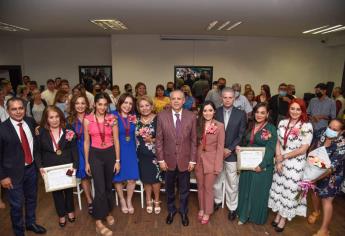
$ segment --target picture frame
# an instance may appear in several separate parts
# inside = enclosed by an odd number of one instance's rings
[[[265,147],[240,147],[240,151],[237,154],[237,166],[238,170],[254,170],[262,161],[265,154]]]
[[[190,87],[193,97],[201,101],[206,97],[208,91],[212,89],[213,75],[213,66],[201,66],[181,65],[174,65],[174,81],[176,89],[181,89],[183,85],[187,85]],[[204,82],[205,79],[208,83]]]
[[[59,190],[64,189],[76,187],[77,182],[75,174],[71,176],[66,175],[66,173],[69,169],[73,169],[73,164],[71,163],[69,164],[61,165],[43,168],[45,172],[43,176],[45,187],[46,192],[50,192]]]
[[[102,65],[86,66],[82,65],[80,66],[79,67],[79,82],[80,84],[84,84],[85,88],[90,92],[91,92],[94,84],[98,83],[102,84],[103,82],[107,83],[107,87],[109,88],[113,85],[112,72],[112,66],[110,65]]]

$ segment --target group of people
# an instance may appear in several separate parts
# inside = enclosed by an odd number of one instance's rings
[[[37,203],[37,167],[42,177],[46,174],[44,168],[65,164],[72,164],[71,174],[80,179],[85,193],[89,213],[95,220],[96,231],[102,235],[113,235],[110,226],[116,222],[112,214],[114,204],[113,187],[118,195],[122,214],[135,214],[132,199],[137,179],[143,183],[146,194],[146,213],[161,214],[160,190],[163,183],[166,191],[168,214],[166,224],[172,224],[176,213],[180,213],[182,226],[189,226],[188,209],[188,198],[190,190],[190,175],[194,170],[197,182],[199,209],[197,217],[201,224],[208,224],[211,216],[222,204],[222,189],[225,184],[226,205],[229,210],[228,220],[238,219],[239,226],[248,222],[264,225],[267,220],[269,207],[277,215],[271,224],[278,233],[283,231],[287,221],[298,215],[306,217],[306,200],[297,201],[298,184],[302,178],[308,152],[324,145],[331,161],[331,168],[315,182],[316,186],[313,202],[314,210],[308,217],[308,223],[315,223],[320,216],[320,199],[323,207],[323,220],[321,228],[315,235],[328,235],[332,214],[332,202],[340,190],[343,179],[345,149],[344,120],[335,116],[343,111],[344,103],[339,104],[326,95],[327,88],[322,83],[315,87],[315,97],[307,105],[303,99],[297,98],[291,85],[280,84],[278,94],[271,97],[269,87],[263,84],[260,95],[256,96],[250,86],[245,86],[245,95],[241,95],[240,83],[226,88],[226,80],[220,77],[216,87],[209,91],[202,104],[198,104],[199,99],[194,99],[188,86],[174,91],[174,83],[168,82],[167,89],[157,84],[155,97],[151,99],[147,94],[145,83],[137,83],[134,97],[131,84],[126,84],[124,94],[116,84],[111,89],[95,84],[93,91],[86,91],[82,84],[77,85],[70,92],[68,80],[47,80],[47,89],[41,93],[35,89],[26,93],[27,101],[22,95],[12,96],[7,82],[2,82],[0,97],[0,112],[6,114],[0,125],[0,182],[2,187],[7,189],[14,233],[18,235],[25,235],[25,229],[38,233],[45,233],[46,229],[36,223],[35,211]],[[76,219],[74,208],[72,188],[52,192],[60,228],[68,222],[73,223]],[[237,170],[237,155],[243,147],[265,147],[263,161],[253,170]],[[175,187],[177,183],[179,192],[179,209],[175,204]],[[94,182],[95,197],[91,196],[91,177]],[[341,103],[341,91],[336,87],[335,91]],[[25,222],[22,214],[25,205]]]

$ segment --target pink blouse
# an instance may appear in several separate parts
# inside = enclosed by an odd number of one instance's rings
[[[103,122],[99,122],[99,129],[95,118],[95,116],[93,113],[88,115],[84,118],[89,121],[89,125],[88,127],[89,133],[91,140],[91,146],[95,148],[101,149],[105,149],[110,147],[114,145],[112,129],[113,125],[117,124],[117,120],[115,116],[111,114],[107,114],[105,118],[104,131],[105,132],[104,143],[106,145],[102,145],[101,131],[102,133],[103,131]]]

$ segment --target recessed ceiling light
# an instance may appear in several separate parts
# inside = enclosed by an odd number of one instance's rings
[[[219,26],[217,30],[221,30],[227,26],[229,23],[230,25],[230,21],[226,21],[225,23],[220,26]]]
[[[332,27],[331,27],[317,31],[312,33],[312,34],[316,34],[331,30],[342,26],[343,25],[337,25]]]
[[[233,29],[242,23],[240,20],[239,22],[238,22],[234,24],[225,30],[229,31]]]
[[[328,31],[321,33],[323,34],[327,34],[328,33],[340,31],[345,30],[345,26],[338,28]]]
[[[327,27],[330,25],[326,25],[324,26],[323,26],[316,28],[305,31],[301,32],[304,34],[310,33],[314,31],[316,31]]]
[[[89,21],[100,27],[104,29],[105,30],[109,29],[118,30],[127,30],[128,28],[120,21],[116,19],[94,19]]]
[[[214,21],[210,23],[207,28],[208,31],[212,29],[218,22],[219,21]]]
[[[21,31],[30,31],[30,29],[25,28],[9,24],[1,22],[0,23],[0,30],[8,31],[12,32]]]

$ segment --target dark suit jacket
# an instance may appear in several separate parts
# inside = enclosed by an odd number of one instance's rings
[[[169,170],[174,171],[178,166],[178,170],[182,172],[188,169],[189,162],[196,162],[197,146],[196,122],[196,118],[195,114],[187,110],[183,109],[182,113],[181,122],[182,125],[180,137],[176,137],[176,135],[173,117],[171,109],[162,111],[158,115],[157,121],[156,144],[156,152],[158,161],[165,161],[167,165]]]
[[[25,167],[25,159],[24,152],[22,147],[21,142],[14,127],[11,122],[10,118],[4,122],[0,124],[0,180],[5,178],[10,177],[13,183],[19,183],[23,179]],[[38,155],[39,149],[38,141],[34,131],[36,123],[34,119],[25,116],[24,120],[30,128],[33,138],[33,158],[36,159]]]
[[[236,146],[240,144],[245,134],[246,129],[247,117],[245,112],[233,107],[232,110],[225,133],[225,143],[224,147],[232,151],[231,155],[226,158],[225,161],[229,162],[233,162],[237,161],[237,157],[235,151]],[[218,108],[216,112],[216,119],[220,122],[224,123],[224,119],[223,106],[219,108]]]
[[[38,137],[40,148],[40,153],[35,160],[38,168],[54,166],[66,164],[73,163],[73,168],[78,169],[78,153],[76,140],[76,136],[70,141],[66,140],[66,129],[62,129],[63,133],[58,143],[61,150],[62,150],[62,153],[59,157],[54,150],[53,143],[48,130],[40,127],[40,133]]]

